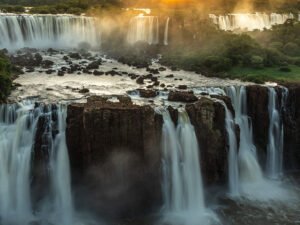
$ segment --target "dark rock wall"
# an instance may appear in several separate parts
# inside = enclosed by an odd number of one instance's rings
[[[202,97],[200,100],[193,104],[189,104],[185,107],[190,117],[191,122],[195,127],[196,133],[198,140],[200,148],[201,154],[201,163],[203,178],[206,185],[218,184],[222,184],[227,183],[227,134],[225,128],[225,110],[222,104],[206,97]]]
[[[106,97],[91,97],[86,104],[71,104],[68,108],[67,131],[67,143],[69,151],[76,196],[80,205],[87,205],[91,206],[104,216],[126,218],[156,211],[162,205],[161,192],[161,148],[160,144],[163,121],[161,116],[156,114],[150,106],[138,106],[133,104],[128,97],[118,97],[120,102],[109,102]],[[230,111],[234,111],[228,98],[215,96],[216,99],[206,97],[202,97],[195,102],[186,105],[186,110],[195,129],[201,152],[201,168],[205,185],[227,185],[228,175],[228,163],[227,159],[228,147],[227,134],[225,126],[225,109],[219,100],[224,100]],[[285,109],[282,113],[284,119],[285,131],[284,165],[287,170],[300,169],[300,86],[291,86]],[[268,109],[268,88],[254,85],[247,87],[247,102],[249,118],[253,121],[254,140],[257,147],[261,165],[265,165],[266,152],[268,139],[269,120]],[[178,118],[178,111],[170,106],[168,109],[175,124]]]
[[[264,165],[266,160],[267,148],[268,141],[269,125],[269,116],[268,109],[269,95],[268,88],[263,86],[255,85],[247,86],[246,91],[247,89],[247,106],[248,114],[252,121],[253,131],[253,136],[255,144],[257,148],[259,159],[262,165]]]
[[[107,102],[105,98],[97,97],[93,97],[89,99],[87,104],[75,104],[69,106],[68,111],[67,142],[70,156],[72,171],[75,171],[74,176],[74,181],[78,185],[83,184],[79,195],[83,194],[82,204],[91,205],[106,216],[125,217],[136,216],[158,208],[161,204],[161,195],[160,142],[162,126],[162,118],[156,114],[150,106],[139,106],[133,105],[129,99],[125,97],[120,97],[120,103]]]
[[[286,108],[284,112],[284,126],[285,124],[284,131],[285,135],[284,152],[284,168],[289,171],[298,170],[300,169],[300,85],[292,85],[288,86],[289,92]]]

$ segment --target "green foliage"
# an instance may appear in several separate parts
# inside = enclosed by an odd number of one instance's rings
[[[287,55],[292,56],[296,56],[300,55],[300,50],[299,46],[295,43],[291,42],[289,42],[283,46],[283,52]]]
[[[13,5],[15,6],[11,5],[0,5],[0,10],[6,13],[23,13],[25,12],[25,8],[23,6]]]
[[[254,68],[258,69],[262,69],[264,66],[264,61],[263,57],[255,55],[251,56],[251,66]]]
[[[0,102],[5,100],[5,99],[9,94],[11,90],[11,87],[12,83],[10,75],[11,75],[11,66],[7,58],[1,54],[0,55]]]
[[[230,70],[230,69],[232,66],[232,60],[230,58],[218,56],[208,56],[204,61],[204,66],[208,68],[214,72],[222,72]]]

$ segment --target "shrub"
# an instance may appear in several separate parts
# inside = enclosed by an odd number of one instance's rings
[[[222,72],[230,70],[232,66],[232,62],[229,58],[220,56],[210,56],[206,58],[204,62],[205,67],[206,67],[210,69],[214,72]]]
[[[279,50],[281,50],[283,47],[283,43],[278,41],[279,42],[273,42],[269,44],[269,47],[272,48]]]
[[[282,67],[278,69],[280,70],[278,71],[285,72],[291,72],[291,69],[288,67]]]
[[[251,66],[254,68],[259,69],[263,68],[264,64],[264,60],[261,56],[253,55],[251,58]]]
[[[4,56],[0,54],[0,101],[3,101],[9,95],[11,88],[12,82],[10,76],[10,64],[5,56]]]
[[[284,53],[291,56],[295,56],[300,55],[300,49],[298,45],[297,44],[292,42],[288,42],[288,43],[284,45],[283,50]]]

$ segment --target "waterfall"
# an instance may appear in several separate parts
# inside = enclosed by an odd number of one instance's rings
[[[288,92],[287,93],[287,89],[283,89],[282,94],[282,104],[279,103],[277,93],[275,89],[270,87],[269,90],[269,102],[268,106],[269,116],[269,133],[267,151],[267,161],[266,168],[267,174],[270,178],[275,179],[279,178],[282,173],[283,154],[284,136],[284,129],[283,124],[281,118],[281,111],[280,106],[284,107]]]
[[[252,126],[251,121],[247,114],[247,104],[246,87],[230,87],[226,89],[226,93],[231,99],[235,112],[235,122],[239,125],[240,131],[240,138],[239,153],[238,157],[239,161],[240,181],[245,184],[255,182],[261,182],[263,179],[262,171],[258,162],[256,154],[256,148],[253,141],[253,137]]]
[[[154,44],[159,44],[159,18],[155,16],[145,16],[142,14],[139,15],[134,17],[130,20],[129,28],[127,36],[127,39],[130,44],[133,44],[140,41],[146,42],[151,45]]]
[[[213,221],[218,221],[214,214],[208,211],[205,206],[202,180],[199,153],[199,149],[197,139],[194,128],[191,124],[188,115],[185,110],[179,111],[179,119],[177,129],[175,126],[167,110],[162,112],[164,122],[162,136],[162,143],[163,177],[163,194],[165,206],[164,207],[164,215],[166,216],[166,220],[171,220],[179,224],[197,225],[204,224],[209,224]]]
[[[5,223],[16,223],[27,222],[33,217],[31,208],[30,193],[30,170],[31,154],[34,136],[34,132],[37,121],[36,114],[39,114],[39,110],[31,111],[28,102],[24,102],[24,104],[16,105],[1,105],[0,108],[0,185],[0,219]]]
[[[0,214],[1,224],[29,224],[35,221],[43,220],[64,225],[72,225],[72,220],[73,206],[71,194],[69,162],[65,138],[65,129],[66,107],[61,105],[57,107],[51,107],[42,105],[38,106],[29,100],[14,104],[6,104],[0,105],[0,205]],[[34,148],[36,132],[40,117],[45,117],[43,126],[45,130],[43,134],[43,139],[47,145],[45,149],[38,149],[39,151],[50,150],[51,158],[49,164],[49,170],[51,187],[51,191],[44,198],[50,198],[54,200],[53,204],[49,205],[46,202],[41,208],[50,207],[43,213],[43,209],[39,209],[33,213],[33,209],[36,202],[32,202],[31,197],[31,170],[32,164],[31,160]]]
[[[223,15],[219,15],[219,16],[212,14],[209,15],[213,23],[217,25],[221,30],[229,31],[240,30],[245,30],[249,31],[258,30],[269,29],[274,25],[282,24],[286,22],[286,20],[295,18],[294,17],[294,15],[290,13],[288,14],[281,14],[273,13],[269,14],[263,13],[232,13],[234,14]]]
[[[239,180],[238,159],[238,149],[236,136],[235,127],[235,122],[233,118],[232,114],[228,109],[227,105],[223,102],[222,103],[225,109],[225,114],[226,118],[225,119],[226,125],[226,129],[228,137],[229,150],[228,157],[228,164],[229,184],[229,191],[231,196],[238,196],[239,194]]]
[[[166,22],[164,34],[164,45],[168,45],[169,41],[169,24],[170,18],[168,17]]]
[[[93,46],[99,46],[100,40],[100,34],[97,28],[95,19],[90,17],[66,15],[28,15],[0,14],[0,48],[6,48],[14,50],[24,47],[43,48],[47,48],[51,47],[56,48],[68,48],[77,47],[79,43],[86,42]]]

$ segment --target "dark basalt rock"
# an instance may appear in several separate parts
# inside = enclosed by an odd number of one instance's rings
[[[218,95],[210,95],[210,97],[221,100],[222,101],[225,103],[228,109],[232,114],[233,117],[235,117],[235,111],[232,104],[231,100],[228,96]],[[204,93],[202,94],[203,96],[208,95],[207,93]]]
[[[144,84],[144,77],[141,76],[137,78],[136,83],[141,85]]]
[[[286,170],[291,171],[300,170],[300,83],[294,84],[287,85],[289,93],[283,112],[284,124],[284,162],[284,166]]]
[[[138,106],[133,104],[129,97],[119,96],[110,101],[110,97],[90,97],[86,104],[72,104],[68,106],[68,112],[66,136],[72,170],[73,182],[81,187],[79,188],[82,201],[80,204],[88,204],[97,212],[116,218],[124,217],[128,218],[132,217],[136,217],[155,210],[161,205],[161,198],[160,141],[162,126],[162,120],[161,116],[157,115],[151,107],[147,106]]]
[[[41,62],[41,66],[44,68],[49,68],[53,66],[54,64],[54,62],[50,60],[45,60]]]
[[[256,85],[246,86],[247,94],[247,106],[248,114],[252,120],[253,132],[254,141],[258,150],[258,155],[261,161],[265,162],[266,158],[266,154],[268,138],[269,124],[268,101],[269,96],[267,87]]]
[[[93,74],[96,76],[104,75],[104,72],[96,70],[94,70]]]
[[[94,61],[87,65],[86,69],[90,70],[97,69],[98,69],[101,64],[102,60],[101,62],[101,59]]]
[[[174,78],[174,75],[172,74],[168,75],[167,74],[166,78]]]
[[[177,88],[181,90],[186,90],[187,89],[187,85],[179,85]]]
[[[68,56],[73,59],[79,60],[82,59],[81,55],[78,53],[69,53],[69,55]]]
[[[114,76],[116,75],[120,75],[120,73],[114,70],[110,70],[112,71],[108,71],[104,74]]]
[[[201,156],[201,163],[202,171],[204,182],[208,185],[225,184],[227,181],[227,167],[228,169],[227,158],[228,147],[227,140],[227,134],[225,128],[225,109],[222,104],[206,97],[202,97],[195,103],[186,105],[186,110],[188,113],[192,124],[194,125],[200,148]]]
[[[45,71],[47,75],[48,74],[51,74],[55,72],[54,70],[50,69],[49,69]]]
[[[153,74],[159,74],[159,72],[160,74],[159,69],[155,69],[147,67],[146,71],[147,71]]]
[[[39,53],[33,54],[28,52],[24,54],[23,53],[21,54],[11,56],[10,59],[12,63],[12,64],[23,67],[37,67],[41,65],[43,59],[41,55]]]
[[[65,72],[60,70],[61,71],[58,71],[57,75],[60,76],[64,76],[65,74]]]
[[[79,90],[79,93],[86,94],[84,93],[89,93],[89,89],[85,88],[81,88],[83,89]]]
[[[197,101],[198,99],[194,94],[193,92],[189,92],[175,91],[171,91],[168,96],[168,100],[171,101],[180,102],[184,102],[188,103]]]
[[[138,92],[139,90],[140,97],[145,98],[153,98],[157,96],[157,92],[155,90],[151,90],[139,89]]]

